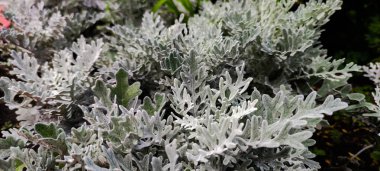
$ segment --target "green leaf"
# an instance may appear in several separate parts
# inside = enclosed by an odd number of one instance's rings
[[[324,97],[331,93],[331,91],[333,91],[339,88],[340,87],[344,86],[348,84],[347,82],[348,78],[347,78],[345,79],[344,79],[336,81],[328,80],[329,79],[324,80],[322,85],[320,89],[318,90],[318,94],[320,97]]]
[[[152,102],[152,101],[149,97],[145,97],[143,100],[143,109],[147,111],[146,112],[150,115],[154,115],[155,110],[155,106]]]
[[[24,169],[25,167],[26,169],[26,165],[22,162],[19,160],[15,160],[16,170],[14,171],[23,171]]]
[[[61,155],[63,155],[67,153],[68,148],[65,141],[64,140],[60,140],[59,138],[59,140],[50,138],[44,138],[39,140],[45,144],[49,145],[51,147],[55,147],[50,150],[52,150],[57,152]]]
[[[138,82],[136,82],[132,84],[128,89],[126,93],[126,95],[123,99],[123,104],[128,104],[129,101],[134,98],[140,95],[143,92],[140,89],[140,83]]]
[[[380,160],[380,151],[375,151],[370,154],[370,155],[373,160]]]
[[[348,110],[352,110],[362,108],[364,107],[370,109],[368,110],[374,109],[377,107],[371,103],[363,101],[362,100],[359,104],[355,104],[351,105],[345,109]],[[366,114],[362,114],[365,116],[366,116]]]
[[[172,74],[176,73],[180,68],[182,64],[182,62],[179,54],[174,52],[173,52],[169,54],[169,57],[165,58],[163,62],[161,62],[161,67],[165,70],[169,70],[171,73]]]
[[[118,104],[122,105],[125,107],[127,107],[130,101],[141,94],[142,91],[140,89],[140,83],[138,82],[136,82],[131,85],[129,85],[128,79],[128,75],[126,71],[122,69],[120,69],[116,74],[116,86],[113,88],[111,90],[112,97],[116,96],[116,100]]]
[[[0,152],[3,149],[9,149],[11,147],[22,147],[24,146],[24,142],[21,140],[17,140],[13,137],[9,136],[9,137],[4,138],[6,139],[0,139]]]
[[[94,91],[94,93],[101,101],[103,103],[108,107],[112,106],[112,98],[113,100],[116,95],[116,100],[117,104],[122,105],[125,107],[127,107],[130,101],[141,94],[140,86],[140,82],[136,82],[131,85],[129,85],[128,79],[128,75],[126,71],[122,69],[120,69],[116,74],[116,86],[114,87],[108,88],[106,84],[102,81],[101,80],[97,80],[95,85],[92,90]]]
[[[94,91],[94,93],[101,101],[103,103],[108,107],[109,107],[113,104],[112,103],[110,95],[110,89],[108,88],[107,87],[103,81],[99,80],[97,80],[95,85],[92,90]]]
[[[23,171],[24,169],[25,167],[26,169],[26,165],[24,164],[22,164],[16,167],[16,171]]]
[[[173,1],[174,0],[169,0],[165,2],[167,3],[166,4],[167,6],[169,11],[179,16],[181,13],[176,6]]]
[[[57,138],[60,131],[58,129],[55,124],[51,123],[48,125],[41,123],[37,123],[35,126],[35,131],[43,137],[46,138],[55,138],[53,139]]]
[[[152,10],[153,12],[157,12],[162,6],[163,5],[168,1],[166,0],[158,0],[154,6],[153,6]]]
[[[39,139],[40,142],[44,142],[42,144],[46,145],[46,144],[50,146],[50,147],[55,147],[50,149],[56,151],[61,155],[63,155],[67,153],[66,136],[65,131],[64,133],[63,129],[57,127],[57,125],[53,123],[50,123],[49,125],[41,123],[37,123],[36,125],[35,123],[35,131],[43,137],[44,138]]]
[[[359,102],[365,99],[365,95],[364,95],[360,93],[350,93],[352,94],[347,94],[347,97],[351,100],[358,101]]]
[[[145,97],[143,101],[143,105],[142,107],[149,115],[153,115],[157,112],[160,112],[164,105],[165,105],[166,101],[165,95],[163,94],[156,93],[154,97],[154,104],[152,101],[149,97]]]
[[[156,93],[154,97],[155,99],[156,104],[158,104],[162,105],[163,108],[163,104],[164,105],[166,101],[165,94],[162,94]]]
[[[189,1],[191,0],[177,0],[180,2],[190,15],[192,15],[194,12],[193,4]]]
[[[317,149],[312,150],[313,153],[319,156],[325,156],[326,154],[325,150],[316,148]]]

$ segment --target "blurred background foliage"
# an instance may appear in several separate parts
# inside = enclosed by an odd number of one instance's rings
[[[362,117],[360,111],[355,113],[341,112],[336,114],[328,119],[330,126],[324,128],[315,135],[317,143],[313,150],[318,155],[317,159],[325,170],[345,170],[349,168],[360,171],[376,170],[380,170],[380,137],[375,135],[379,132],[379,123],[375,119]],[[345,58],[347,62],[354,62],[360,65],[366,65],[371,62],[380,62],[380,0],[343,0],[343,4],[342,9],[333,15],[330,22],[324,26],[325,32],[322,34],[321,41],[324,48],[328,49],[328,54],[336,58]],[[349,81],[353,86],[353,91],[365,94],[369,101],[372,93],[374,89],[374,85],[366,78],[362,76],[362,73],[359,73]]]
[[[370,62],[380,61],[380,2],[377,0],[344,0],[342,10],[333,15],[330,22],[325,25],[325,32],[322,36],[321,40],[324,47],[328,49],[329,54],[337,58],[346,58],[347,62],[354,62],[361,65],[367,64]]]
[[[198,13],[201,7],[202,2],[208,1],[210,1],[214,3],[218,0],[158,0],[155,4],[152,9],[153,12],[158,13],[162,16],[163,16],[167,18],[171,18],[168,20],[174,22],[175,19],[179,18],[182,13],[184,16],[184,22],[187,22],[188,18]]]
[[[171,13],[177,16],[177,17],[182,13],[183,13],[188,17],[190,17],[197,13],[199,9],[202,2],[206,0],[197,0],[193,1],[189,0],[158,0],[157,2],[152,9],[153,12],[157,12],[160,10],[164,12],[162,13]]]

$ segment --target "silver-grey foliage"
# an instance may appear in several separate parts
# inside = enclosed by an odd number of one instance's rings
[[[109,104],[105,101],[111,101],[111,89],[99,81],[94,88],[95,93],[107,95],[95,99],[90,111],[83,105],[84,117],[88,123],[78,128],[73,128],[68,135],[54,124],[36,124],[34,133],[27,130],[19,130],[6,135],[7,139],[40,144],[38,155],[52,156],[50,148],[58,151],[58,158],[47,163],[40,163],[33,149],[27,149],[23,152],[18,152],[20,148],[11,147],[11,151],[17,156],[3,156],[11,163],[13,158],[21,160],[27,168],[32,170],[36,167],[26,163],[40,164],[44,169],[56,162],[65,163],[65,168],[85,168],[91,170],[105,169],[118,170],[181,170],[185,169],[196,170],[224,170],[230,167],[244,170],[255,169],[267,170],[271,168],[291,170],[300,169],[318,169],[319,165],[309,159],[314,156],[306,149],[316,142],[310,139],[315,127],[322,119],[324,114],[329,114],[347,107],[347,104],[330,96],[321,104],[317,105],[315,101],[316,92],[310,93],[307,97],[286,95],[282,90],[273,97],[262,95],[256,90],[248,93],[246,89],[251,79],[238,78],[232,81],[228,71],[220,80],[218,88],[211,88],[206,84],[194,94],[188,92],[183,83],[175,81],[172,91],[169,95],[174,110],[168,118],[162,117],[165,111],[158,107],[148,113],[147,106],[161,106],[166,102],[165,94],[156,94],[155,100],[149,100],[151,104],[139,103],[136,95],[130,97],[130,101],[124,106],[113,102]],[[125,77],[125,71],[121,71],[116,75]],[[237,69],[237,74],[242,75],[242,67]],[[202,103],[204,107],[195,109],[198,103]],[[130,88],[126,94],[133,94],[134,90]],[[127,78],[118,78],[118,84]],[[204,94],[206,97],[200,97],[196,94]],[[201,102],[196,98],[204,98]],[[20,139],[20,135],[28,140]]]
[[[199,62],[205,63],[206,67],[216,75],[220,74],[223,68],[236,65],[242,60],[246,61],[247,71],[255,77],[254,82],[275,89],[282,85],[288,85],[290,80],[302,79],[314,77],[335,81],[341,81],[352,76],[349,72],[361,70],[357,65],[350,63],[342,69],[343,60],[332,60],[327,57],[326,51],[322,49],[318,40],[322,31],[321,26],[325,24],[333,13],[340,8],[341,0],[311,1],[299,6],[295,11],[290,11],[295,2],[290,0],[285,0],[277,2],[273,1],[258,0],[252,1],[243,1],[217,2],[216,4],[204,3],[202,13],[189,19],[187,25],[181,23],[182,17],[172,25],[166,26],[161,17],[151,13],[146,13],[139,27],[117,25],[111,29],[117,37],[111,37],[111,47],[117,51],[116,65],[129,71],[134,79],[143,79],[147,77],[157,81],[163,76],[162,68],[169,70],[172,74],[184,66],[188,65],[186,61],[192,51],[196,51],[195,59]],[[111,63],[104,60],[103,64]]]
[[[0,77],[0,88],[4,93],[2,99],[10,109],[15,109],[22,127],[4,131],[0,144],[0,169],[11,170],[26,168],[30,170],[140,170],[168,171],[191,170],[316,170],[321,168],[308,148],[316,143],[311,137],[324,116],[346,108],[349,104],[329,94],[340,91],[342,97],[359,101],[363,100],[360,95],[347,93],[347,80],[352,76],[351,72],[360,71],[360,67],[352,63],[345,65],[343,60],[332,60],[321,47],[318,40],[322,31],[321,27],[336,10],[340,9],[341,0],[311,0],[295,9],[290,9],[296,2],[289,0],[253,0],[219,1],[215,4],[204,2],[201,12],[184,23],[184,15],[169,26],[158,14],[143,11],[151,6],[152,2],[129,1],[125,4],[112,0],[117,5],[110,5],[103,1],[47,1],[47,6],[57,4],[57,8],[45,9],[43,1],[23,0],[24,4],[20,3],[9,10],[16,22],[35,37],[12,28],[3,32],[11,39],[21,35],[42,45],[53,41],[59,45],[49,45],[49,51],[33,46],[43,53],[17,48],[13,49],[9,63],[13,68],[10,73],[18,79]],[[108,19],[118,24],[107,30],[113,33],[105,35],[106,46],[101,39],[87,41],[83,36],[74,41],[88,25],[101,19]],[[319,89],[312,89],[316,80],[324,82]],[[80,7],[81,12],[73,13],[70,7]],[[123,22],[125,8],[130,16]],[[299,85],[295,80],[303,80],[306,85]],[[94,16],[86,22],[87,15]],[[21,12],[13,9],[26,9]],[[39,15],[27,16],[35,13]]]
[[[60,51],[55,54],[52,62],[39,65],[36,58],[25,53],[12,51],[12,59],[9,61],[14,67],[10,74],[16,75],[19,81],[5,77],[0,78],[0,88],[5,92],[5,96],[2,98],[10,109],[16,109],[17,118],[21,123],[22,126],[31,125],[41,121],[49,121],[53,116],[53,112],[57,112],[62,105],[67,105],[76,100],[72,99],[86,89],[86,79],[94,64],[99,57],[102,49],[102,42],[100,39],[87,45],[83,37],[73,44],[71,48]],[[21,103],[15,99],[16,96],[22,97]],[[37,103],[35,105],[31,104],[33,102]],[[50,107],[41,107],[43,106],[52,106]]]

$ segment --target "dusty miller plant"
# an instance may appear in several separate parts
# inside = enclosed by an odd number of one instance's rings
[[[4,29],[0,30],[1,41],[0,48],[3,52],[8,53],[12,50],[22,51],[38,56],[38,60],[42,63],[47,60],[51,60],[52,51],[61,50],[71,46],[71,43],[77,39],[90,28],[99,26],[98,22],[113,22],[118,21],[125,24],[124,20],[129,21],[126,23],[138,23],[144,11],[151,7],[153,2],[149,1],[128,1],[128,3],[120,3],[120,0],[110,0],[106,1],[100,0],[14,0],[4,0],[0,2],[5,8],[4,14],[8,20],[12,21],[12,26],[8,29]],[[135,9],[131,10],[132,6]]]
[[[171,25],[167,24],[159,15],[146,11],[141,20],[132,18],[123,21],[122,9],[134,8],[140,12],[149,7],[150,1],[146,5],[133,1],[129,3],[112,6],[103,1],[75,1],[49,2],[61,4],[47,16],[54,16],[84,19],[82,13],[97,13],[90,8],[98,9],[97,16],[110,19],[116,25],[107,29],[113,33],[104,35],[105,46],[103,40],[72,39],[81,32],[71,31],[83,26],[67,21],[62,26],[41,24],[29,31],[41,38],[51,38],[65,45],[53,47],[48,60],[38,60],[41,53],[32,54],[16,48],[11,53],[8,63],[13,66],[11,73],[17,78],[0,77],[0,87],[4,93],[2,99],[9,108],[16,110],[21,127],[4,131],[0,144],[0,168],[4,170],[26,169],[31,170],[202,170],[315,170],[321,168],[308,148],[316,143],[311,137],[324,116],[346,108],[348,104],[339,98],[334,98],[332,94],[351,100],[358,100],[357,95],[350,93],[347,81],[351,76],[351,72],[360,71],[360,67],[352,63],[344,64],[344,60],[332,60],[318,42],[322,27],[336,10],[340,9],[341,0],[312,0],[293,9],[296,1],[284,0],[259,0],[204,2],[199,14],[192,17],[185,24],[182,16]],[[46,12],[41,2],[27,1],[32,4],[22,8]],[[27,15],[13,12],[15,21],[21,22]],[[72,6],[84,8],[80,13],[69,14]],[[37,17],[35,23],[47,23],[44,17]],[[56,27],[61,34],[50,34]],[[314,88],[317,83],[321,83],[318,89]],[[54,37],[63,36],[62,41]],[[51,28],[42,31],[45,26]]]
[[[323,88],[318,93],[323,97],[335,90],[339,91],[351,75],[350,72],[361,70],[358,66],[352,63],[344,65],[344,60],[332,60],[321,47],[318,40],[322,31],[321,27],[336,10],[340,9],[341,1],[337,0],[321,1],[313,1],[300,5],[296,10],[292,11],[295,1],[275,1],[236,1],[211,3],[206,1],[203,5],[203,9],[200,14],[193,17],[185,24],[181,22],[183,18],[179,18],[173,25],[165,26],[165,22],[158,16],[152,13],[145,13],[140,27],[132,27],[124,25],[117,25],[111,28],[116,35],[110,38],[111,46],[116,52],[116,57],[112,58],[112,62],[106,61],[105,65],[113,64],[112,69],[116,65],[130,72],[132,77],[137,80],[143,80],[148,76],[152,82],[157,81],[165,75],[178,75],[181,69],[186,63],[188,54],[195,49],[197,61],[205,63],[212,75],[220,75],[225,68],[232,68],[242,61],[246,62],[247,74],[255,77],[254,84],[270,90],[279,89],[280,85],[293,86],[294,90],[300,93],[310,92],[314,84],[323,81]],[[308,82],[299,86],[299,81]]]

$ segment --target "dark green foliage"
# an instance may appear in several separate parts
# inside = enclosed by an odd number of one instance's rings
[[[35,126],[35,131],[39,134],[44,138],[54,138],[52,139],[58,138],[58,136],[62,131],[61,129],[60,131],[58,127],[57,129],[57,125],[52,123],[48,125],[41,123],[37,123]]]
[[[116,100],[118,103],[119,104],[124,106],[128,106],[129,102],[140,95],[142,91],[140,89],[140,83],[138,82],[136,82],[131,85],[129,85],[128,80],[128,73],[124,70],[120,69],[116,74],[116,86],[111,88],[111,96],[112,98],[116,96]]]
[[[136,82],[131,85],[129,85],[128,78],[128,74],[125,70],[121,69],[116,73],[116,84],[113,88],[113,86],[107,86],[103,81],[99,80],[97,80],[95,85],[93,88],[94,94],[105,104],[106,104],[109,108],[115,98],[117,103],[126,107],[127,107],[130,101],[139,96],[142,92],[140,89],[140,83]]]

